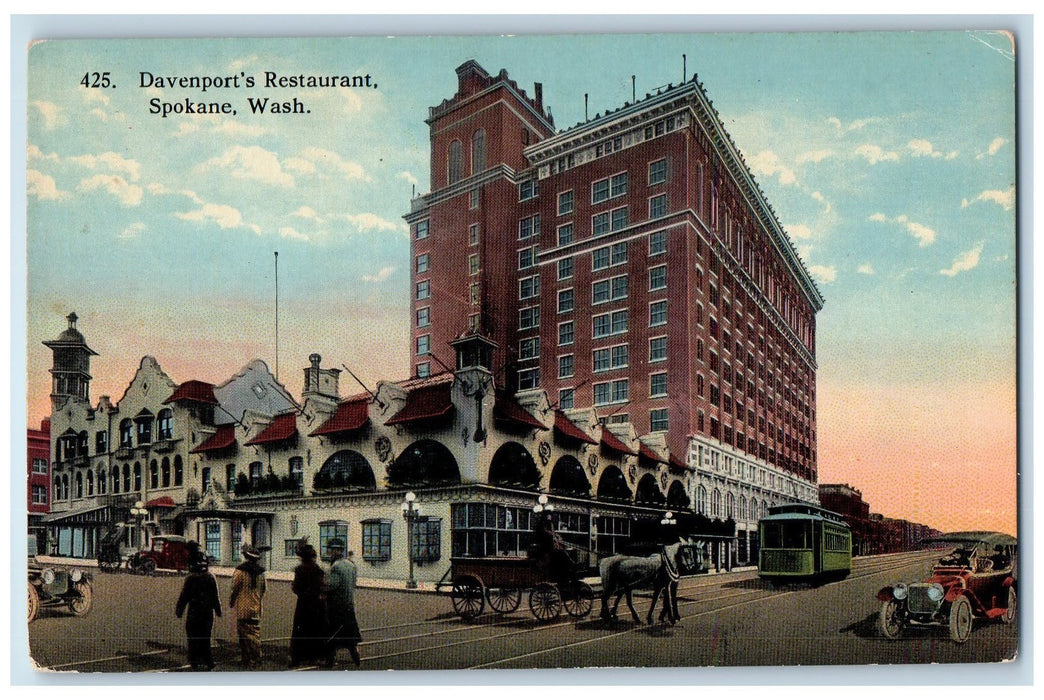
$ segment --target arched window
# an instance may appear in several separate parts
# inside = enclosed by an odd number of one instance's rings
[[[164,457],[161,464],[161,483],[164,488],[171,486],[171,465],[168,457]]]
[[[210,487],[211,481],[211,468],[208,466],[206,466],[201,469],[201,493],[207,493]]]
[[[682,482],[675,480],[669,487],[667,495],[667,507],[674,509],[687,509],[691,506],[689,496]]]
[[[123,464],[123,492],[128,493],[132,490],[131,485],[132,485],[131,478],[131,469],[129,464]]]
[[[485,170],[486,166],[486,135],[484,129],[479,129],[472,135],[472,174],[477,174]]]
[[[288,468],[289,475],[294,481],[294,482],[299,488],[303,486],[304,480],[303,458],[299,456],[290,457]]]
[[[86,495],[89,497],[94,495],[94,472],[90,470],[86,471]]]
[[[418,487],[430,485],[439,485],[460,483],[460,472],[455,458],[448,448],[435,440],[424,439],[413,443],[400,453],[387,470],[388,485],[394,487]]]
[[[179,486],[183,485],[184,475],[183,461],[180,455],[175,455],[174,460],[174,485]]]
[[[707,490],[704,486],[700,485],[697,490],[697,512],[706,516],[709,510],[708,505],[708,494]]]
[[[622,471],[617,466],[608,466],[604,470],[599,480],[597,490],[597,499],[604,501],[629,502],[632,500],[632,495]]]
[[[490,462],[489,483],[533,489],[539,487],[540,474],[533,457],[525,447],[515,441],[508,441],[498,449]]]
[[[97,470],[96,483],[97,481],[97,490],[99,495],[104,495],[107,491],[107,473],[105,467],[99,467]]]
[[[549,481],[549,491],[558,494],[583,498],[590,497],[590,483],[581,464],[574,456],[564,455],[557,460],[551,474]]]
[[[452,184],[460,180],[463,176],[463,163],[462,146],[460,140],[455,140],[450,143],[448,151],[448,184]]]
[[[745,520],[749,520],[748,504],[747,500],[745,496],[741,495],[739,501],[739,518]]]
[[[67,500],[69,497],[69,480],[68,475],[62,475],[62,498]]]
[[[77,472],[75,476],[74,488],[75,498],[82,498],[84,494],[84,487],[83,476],[82,472]]]
[[[111,491],[115,494],[120,492],[120,471],[119,467],[114,465],[111,469]]]
[[[646,474],[638,482],[635,493],[635,503],[659,506],[665,505],[666,499],[657,483],[656,477],[651,474]]]
[[[52,500],[57,501],[61,499],[61,481],[59,476],[55,476],[53,482],[53,496]]]
[[[376,489],[376,481],[373,470],[364,456],[353,450],[340,450],[327,459],[316,475],[314,484],[315,488],[326,488],[333,487],[367,491]]]
[[[735,518],[734,505],[735,505],[734,496],[731,492],[726,494],[725,505],[726,505],[725,512],[725,518]]]
[[[141,464],[136,462],[134,465],[133,476],[134,491],[139,492],[142,490],[142,469]]]
[[[149,475],[149,484],[151,489],[156,489],[159,485],[159,468],[155,459],[150,462]]]
[[[711,517],[716,518],[721,518],[722,504],[721,492],[715,488],[711,495]]]

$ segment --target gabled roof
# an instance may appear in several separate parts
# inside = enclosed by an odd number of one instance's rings
[[[178,386],[170,397],[163,401],[164,405],[178,401],[190,401],[207,404],[217,405],[218,403],[214,394],[214,385],[209,383],[197,380],[189,380]]]
[[[295,436],[297,432],[296,419],[297,413],[286,413],[274,417],[271,423],[256,436],[244,444],[249,445],[263,444],[285,440]]]
[[[508,393],[497,391],[493,411],[495,419],[511,422],[528,428],[543,429],[547,428],[540,421],[525,409],[520,406]]]
[[[329,435],[354,431],[365,427],[369,422],[369,407],[370,399],[369,395],[363,395],[339,403],[333,415],[309,435],[314,436]]]
[[[202,453],[225,449],[235,444],[235,424],[227,424],[218,427],[216,433],[210,436],[199,445],[189,451],[191,453]]]
[[[397,413],[386,421],[386,425],[404,424],[415,421],[440,419],[449,416],[454,409],[450,394],[453,382],[443,382],[438,384],[422,386],[411,389],[408,393],[405,406]]]
[[[566,438],[594,445],[599,443],[589,435],[571,420],[560,410],[555,410],[555,418],[554,429],[556,433]]]

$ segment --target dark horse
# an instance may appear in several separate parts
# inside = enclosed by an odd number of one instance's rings
[[[685,539],[676,543],[662,547],[659,552],[645,557],[614,555],[599,560],[599,571],[602,582],[602,600],[601,617],[607,620],[616,618],[616,611],[622,597],[626,596],[627,604],[635,622],[641,621],[633,606],[632,591],[636,589],[653,589],[653,596],[647,619],[650,625],[657,600],[662,593],[664,597],[663,609],[660,618],[674,624],[681,618],[678,613],[676,595],[679,576],[678,557]],[[616,599],[610,612],[608,600],[615,593]]]

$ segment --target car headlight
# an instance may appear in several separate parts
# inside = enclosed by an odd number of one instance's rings
[[[71,581],[75,583],[80,581],[82,577],[82,572],[78,569],[71,569],[70,575]]]
[[[51,569],[44,569],[42,573],[42,578],[45,584],[49,585],[53,584],[56,578],[55,572]]]
[[[893,595],[894,599],[899,600],[905,600],[908,596],[908,588],[906,584],[897,584],[893,589]]]
[[[927,590],[926,594],[929,599],[934,602],[938,602],[942,600],[945,594],[944,587],[939,583],[933,583]]]

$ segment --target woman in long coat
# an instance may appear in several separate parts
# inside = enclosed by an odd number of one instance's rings
[[[213,575],[209,573],[206,558],[198,557],[189,563],[189,572],[176,605],[176,615],[179,619],[187,612],[186,619],[187,649],[189,663],[194,671],[208,671],[214,669],[211,647],[211,636],[215,614],[221,617],[221,609],[216,582]]]
[[[326,576],[316,561],[317,557],[316,549],[303,540],[296,551],[302,562],[295,568],[292,590],[297,597],[290,643],[290,666],[293,667],[325,660],[326,652],[326,642],[328,638],[325,598]]]
[[[356,667],[361,663],[358,646],[362,639],[355,612],[355,597],[357,578],[357,569],[350,552],[347,559],[342,558],[345,543],[338,538],[333,538],[327,546],[331,556],[327,605],[330,630],[329,644],[326,663],[328,667],[334,665],[337,649],[347,647]]]

